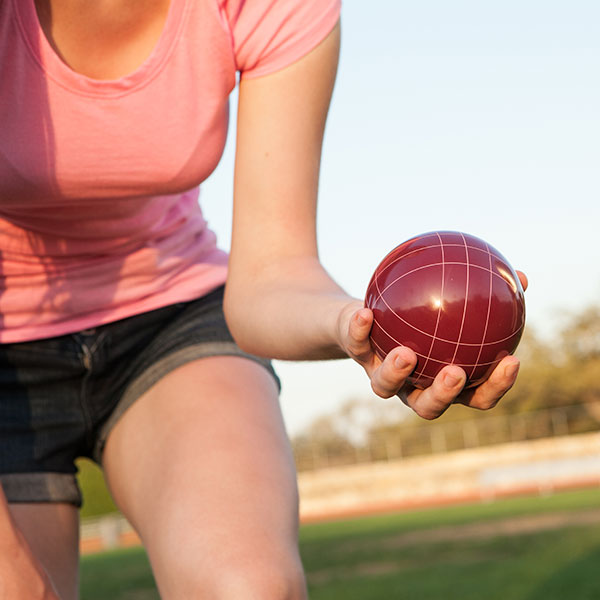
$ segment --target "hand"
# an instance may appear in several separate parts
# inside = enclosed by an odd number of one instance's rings
[[[475,388],[464,390],[466,375],[463,369],[455,365],[448,365],[439,372],[431,386],[422,390],[409,385],[406,380],[416,366],[417,356],[411,349],[401,346],[394,348],[382,362],[373,351],[369,338],[369,334],[373,321],[373,312],[355,303],[347,306],[342,315],[350,313],[342,344],[349,356],[362,365],[370,378],[373,391],[379,396],[386,398],[396,395],[420,416],[429,420],[438,418],[453,402],[484,410],[494,407],[515,382],[520,364],[519,359],[514,356],[507,356],[496,367],[487,380]],[[527,288],[528,282],[526,277],[522,272],[517,272],[523,288]]]

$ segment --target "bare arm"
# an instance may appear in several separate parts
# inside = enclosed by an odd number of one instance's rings
[[[446,367],[428,390],[416,390],[403,384],[416,364],[416,355],[406,347],[395,348],[382,363],[373,353],[368,337],[373,317],[371,311],[362,307],[362,301],[349,297],[329,276],[319,262],[316,237],[316,207],[322,138],[336,72],[339,47],[339,30],[337,26],[322,43],[305,57],[281,71],[256,79],[242,80],[240,88],[234,195],[234,214],[230,270],[225,299],[226,318],[236,340],[246,351],[279,359],[301,360],[351,357],[362,365],[370,378],[373,391],[383,397],[398,395],[421,416],[428,418],[439,416],[454,401],[481,408],[492,407],[514,382],[518,360],[509,356],[482,386],[460,395],[466,378],[463,370],[455,366]]]
[[[346,356],[339,344],[335,330],[337,316],[341,308],[351,300],[324,271],[318,260],[315,223],[320,157],[324,126],[336,72],[340,30],[336,28],[321,44],[307,56],[280,72],[264,77],[241,82],[238,119],[232,247],[226,299],[226,313],[237,341],[250,351],[283,359],[314,359]]]

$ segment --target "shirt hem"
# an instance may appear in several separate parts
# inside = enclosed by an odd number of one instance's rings
[[[163,293],[158,293],[124,306],[114,307],[83,316],[51,324],[30,325],[10,331],[0,331],[0,344],[20,343],[63,336],[94,328],[158,309],[181,302],[189,302],[205,296],[225,283],[227,276],[223,273],[223,277],[214,279],[208,285],[182,289],[169,290]]]

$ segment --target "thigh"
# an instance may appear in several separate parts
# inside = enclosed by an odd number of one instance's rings
[[[71,504],[63,503],[14,503],[9,505],[9,509],[16,524],[28,543],[33,553],[47,572],[59,595],[62,600],[76,600],[78,596],[79,521],[77,508]]]
[[[215,598],[303,598],[305,593],[297,547],[298,506],[295,469],[278,402],[276,384],[266,369],[251,360],[231,356],[203,358],[185,365],[165,376],[127,410],[109,434],[103,456],[103,464],[109,486],[117,503],[139,533],[147,549],[162,598],[204,597]]]

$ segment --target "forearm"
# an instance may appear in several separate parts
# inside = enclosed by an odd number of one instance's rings
[[[245,349],[256,354],[283,359],[326,359],[346,356],[341,339],[340,329],[347,306],[357,304],[328,275],[318,261],[316,238],[316,208],[321,148],[326,118],[335,78],[339,48],[339,25],[312,51],[288,67],[264,77],[241,80],[239,93],[232,240],[225,308],[228,323],[237,342]]]
[[[351,297],[331,279],[316,258],[305,257],[285,260],[282,264],[271,265],[255,273],[236,273],[235,268],[227,285],[225,308],[227,321],[238,344],[247,351],[272,358],[292,360],[317,360],[347,357],[341,346],[341,340],[344,315],[360,307],[362,302]]]

